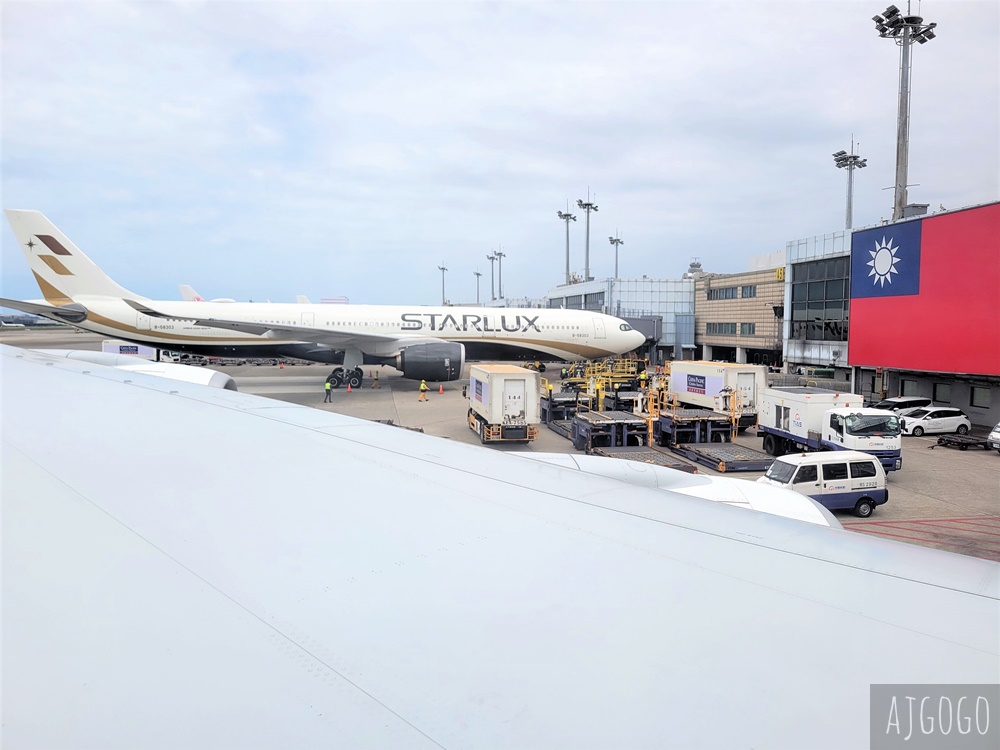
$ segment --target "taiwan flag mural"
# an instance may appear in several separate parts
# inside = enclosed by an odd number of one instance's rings
[[[851,296],[849,316],[849,361],[851,365],[921,371],[1000,375],[1000,203],[971,209],[854,232],[851,247]]]

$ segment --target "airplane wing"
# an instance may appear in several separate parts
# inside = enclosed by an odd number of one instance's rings
[[[435,342],[440,340],[431,337],[394,334],[360,333],[356,331],[313,327],[290,324],[268,324],[230,319],[169,315],[138,301],[125,299],[126,303],[137,311],[156,318],[193,321],[198,325],[276,338],[325,344],[334,348],[356,347],[364,351],[384,353],[418,343]]]
[[[407,747],[573,748],[864,747],[869,742],[869,685],[885,683],[996,683],[1000,674],[1000,564],[700,500],[494,451],[296,405],[3,346],[2,503],[4,745],[11,747]]]

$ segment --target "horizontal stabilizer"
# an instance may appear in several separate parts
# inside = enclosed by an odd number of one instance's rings
[[[71,323],[77,323],[85,321],[88,315],[87,309],[79,303],[75,303],[59,306],[0,298],[0,306],[18,310],[26,313],[38,315],[60,322]]]

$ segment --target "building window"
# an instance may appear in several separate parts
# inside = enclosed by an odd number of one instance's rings
[[[978,408],[990,408],[990,389],[985,387],[976,386],[972,386],[971,391],[970,406]]]
[[[733,323],[706,323],[706,335],[736,335],[737,329],[737,325],[734,321]]]
[[[740,335],[745,336],[751,336],[755,335],[755,323],[740,323]]]
[[[916,380],[901,379],[900,392],[900,396],[914,396],[918,395],[918,385]]]
[[[943,403],[951,403],[951,387],[949,384],[935,383],[933,386],[933,401]]]
[[[791,291],[792,308],[791,325],[791,338],[826,341],[846,341],[849,313],[849,260],[846,256],[793,265]]]
[[[737,287],[734,286],[707,290],[707,300],[712,300],[737,299]]]
[[[596,293],[588,293],[584,295],[584,301],[585,309],[590,310],[601,310],[604,303],[604,292],[598,292]]]
[[[757,289],[756,285],[741,286],[741,298],[755,298],[757,295]]]

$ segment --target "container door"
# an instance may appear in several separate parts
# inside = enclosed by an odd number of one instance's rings
[[[525,422],[525,380],[512,379],[504,381],[503,420],[505,424]]]
[[[604,320],[601,318],[595,317],[593,320],[594,324],[595,334],[595,339],[606,339],[606,334]]]

